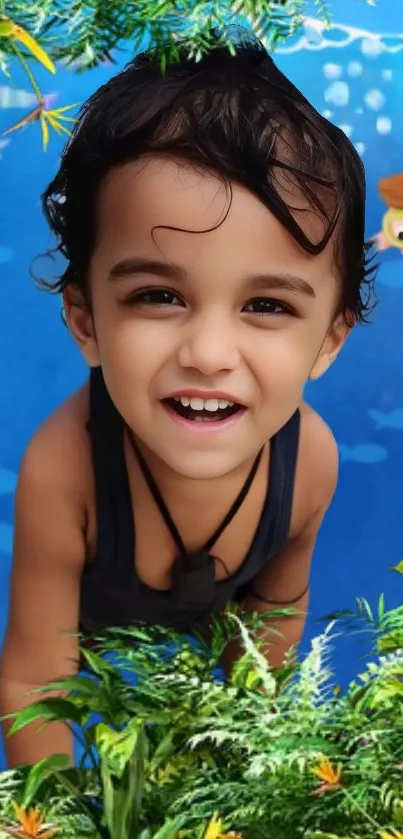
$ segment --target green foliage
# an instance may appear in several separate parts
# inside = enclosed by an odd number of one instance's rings
[[[190,54],[201,55],[212,45],[209,30],[213,27],[220,27],[236,20],[248,20],[255,31],[273,47],[296,30],[301,24],[308,5],[307,0],[112,0],[107,3],[101,0],[20,0],[0,0],[0,15],[17,21],[39,38],[54,60],[64,59],[68,64],[78,62],[80,69],[86,69],[106,60],[111,60],[113,51],[128,42],[135,54],[146,40],[164,53],[166,59],[175,57],[176,42],[185,38]],[[327,23],[330,14],[327,0],[316,0],[317,14]],[[4,44],[4,54],[11,52],[10,47]]]
[[[379,839],[403,839],[403,645],[403,607],[387,610],[382,596],[375,610],[360,599],[354,621],[359,629],[365,624],[375,641],[364,670],[341,696],[333,689],[329,661],[335,624],[312,642],[311,650],[298,665],[272,670],[263,655],[258,631],[262,620],[230,613],[213,621],[211,643],[196,642],[168,629],[139,627],[110,631],[95,639],[93,650],[83,649],[86,665],[83,675],[47,686],[49,690],[64,688],[68,693],[66,700],[42,699],[19,715],[15,731],[34,719],[61,720],[79,725],[79,736],[93,762],[92,768],[68,768],[59,754],[30,769],[23,768],[0,775],[0,839],[17,827],[13,801],[24,808],[35,806],[48,826],[57,825],[60,838],[103,839],[216,839],[230,830],[246,839]],[[228,682],[217,677],[216,669],[227,641],[240,640],[244,651]],[[215,812],[224,826],[206,830]],[[127,671],[137,674],[135,686],[124,678]]]
[[[309,0],[0,0],[0,70],[10,76],[10,58],[18,58],[38,99],[38,106],[9,129],[8,133],[34,121],[41,121],[43,145],[46,150],[49,138],[49,125],[58,133],[70,133],[64,122],[71,120],[61,115],[65,109],[46,111],[44,99],[31,65],[32,58],[54,72],[54,63],[59,61],[80,71],[90,69],[105,61],[114,61],[115,53],[125,45],[134,55],[147,44],[156,54],[163,72],[168,61],[177,60],[181,52],[198,60],[220,42],[231,50],[233,34],[227,24],[247,24],[271,51],[302,27],[309,5]],[[314,0],[317,17],[327,24],[331,21],[328,0]],[[374,0],[362,0],[372,5]]]

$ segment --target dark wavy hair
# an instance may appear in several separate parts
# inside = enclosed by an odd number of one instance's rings
[[[304,250],[314,256],[321,253],[333,235],[335,262],[341,278],[340,310],[350,323],[365,321],[372,306],[374,272],[364,237],[365,215],[365,175],[360,157],[344,133],[321,116],[276,66],[260,42],[249,36],[240,38],[231,52],[220,43],[199,62],[183,54],[163,70],[152,52],[143,52],[89,98],[81,110],[73,134],[64,151],[59,170],[42,197],[45,214],[57,241],[56,250],[68,261],[64,273],[46,287],[59,293],[71,285],[77,286],[88,300],[87,275],[96,235],[96,203],[100,185],[109,170],[133,161],[143,154],[168,154],[215,172],[230,189],[232,181],[244,185],[268,208]],[[312,241],[296,218],[303,219],[307,212],[313,212],[321,221],[320,239]]]

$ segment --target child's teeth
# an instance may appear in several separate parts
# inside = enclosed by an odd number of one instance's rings
[[[193,397],[189,400],[191,409],[197,411],[202,411],[204,408],[205,404],[203,399],[195,397]],[[183,397],[181,399],[182,405],[184,404]],[[187,407],[186,404],[185,407]]]
[[[205,400],[199,397],[194,397],[182,396],[180,397],[174,397],[175,401],[180,403],[185,408],[189,407],[195,411],[202,411],[215,412],[219,410],[223,410],[234,406],[234,403],[224,399],[219,399],[213,398]]]

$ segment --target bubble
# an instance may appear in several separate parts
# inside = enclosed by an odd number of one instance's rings
[[[333,63],[326,63],[323,67],[324,76],[328,79],[339,79],[342,75],[343,71],[341,66]]]
[[[381,110],[385,104],[386,98],[382,91],[378,89],[374,88],[366,93],[364,99],[366,106],[372,110],[377,111]]]
[[[349,101],[349,87],[347,83],[342,81],[337,81],[332,84],[325,90],[324,97],[326,101],[336,106],[342,107],[347,105]]]
[[[377,118],[376,127],[379,134],[384,135],[389,134],[392,129],[392,120],[388,117],[382,116]]]
[[[362,107],[358,107],[354,109],[354,112],[359,115],[362,115],[363,113],[363,109]]]
[[[340,124],[338,127],[345,133],[347,137],[350,137],[351,136],[353,132],[353,128],[351,125],[347,124]]]
[[[359,155],[362,156],[363,156],[366,150],[366,147],[364,143],[360,141],[355,144],[355,148]]]
[[[350,61],[347,66],[347,70],[348,74],[351,78],[357,78],[361,75],[363,71],[363,67],[361,63],[357,61]]]
[[[323,39],[323,35],[319,28],[312,22],[310,23],[305,23],[303,29],[304,27],[304,33],[306,38],[309,43],[314,44],[318,44],[322,43]]]
[[[364,56],[368,58],[375,58],[379,56],[383,52],[384,48],[380,38],[368,38],[362,40],[361,50]]]
[[[324,118],[330,120],[333,115],[333,111],[332,111],[329,109],[325,109],[322,111],[322,115]]]
[[[386,68],[382,70],[382,75],[383,79],[387,81],[391,81],[393,76],[393,72],[392,69]]]

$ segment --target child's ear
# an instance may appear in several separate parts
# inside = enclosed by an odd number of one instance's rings
[[[326,372],[337,357],[345,343],[352,329],[352,325],[348,323],[344,314],[339,314],[331,326],[312,369],[309,378],[312,380],[320,378]]]
[[[94,323],[90,308],[84,298],[83,294],[78,288],[69,286],[63,291],[63,302],[65,317],[68,328],[79,347],[87,363],[91,367],[96,367],[100,365],[99,355]]]

